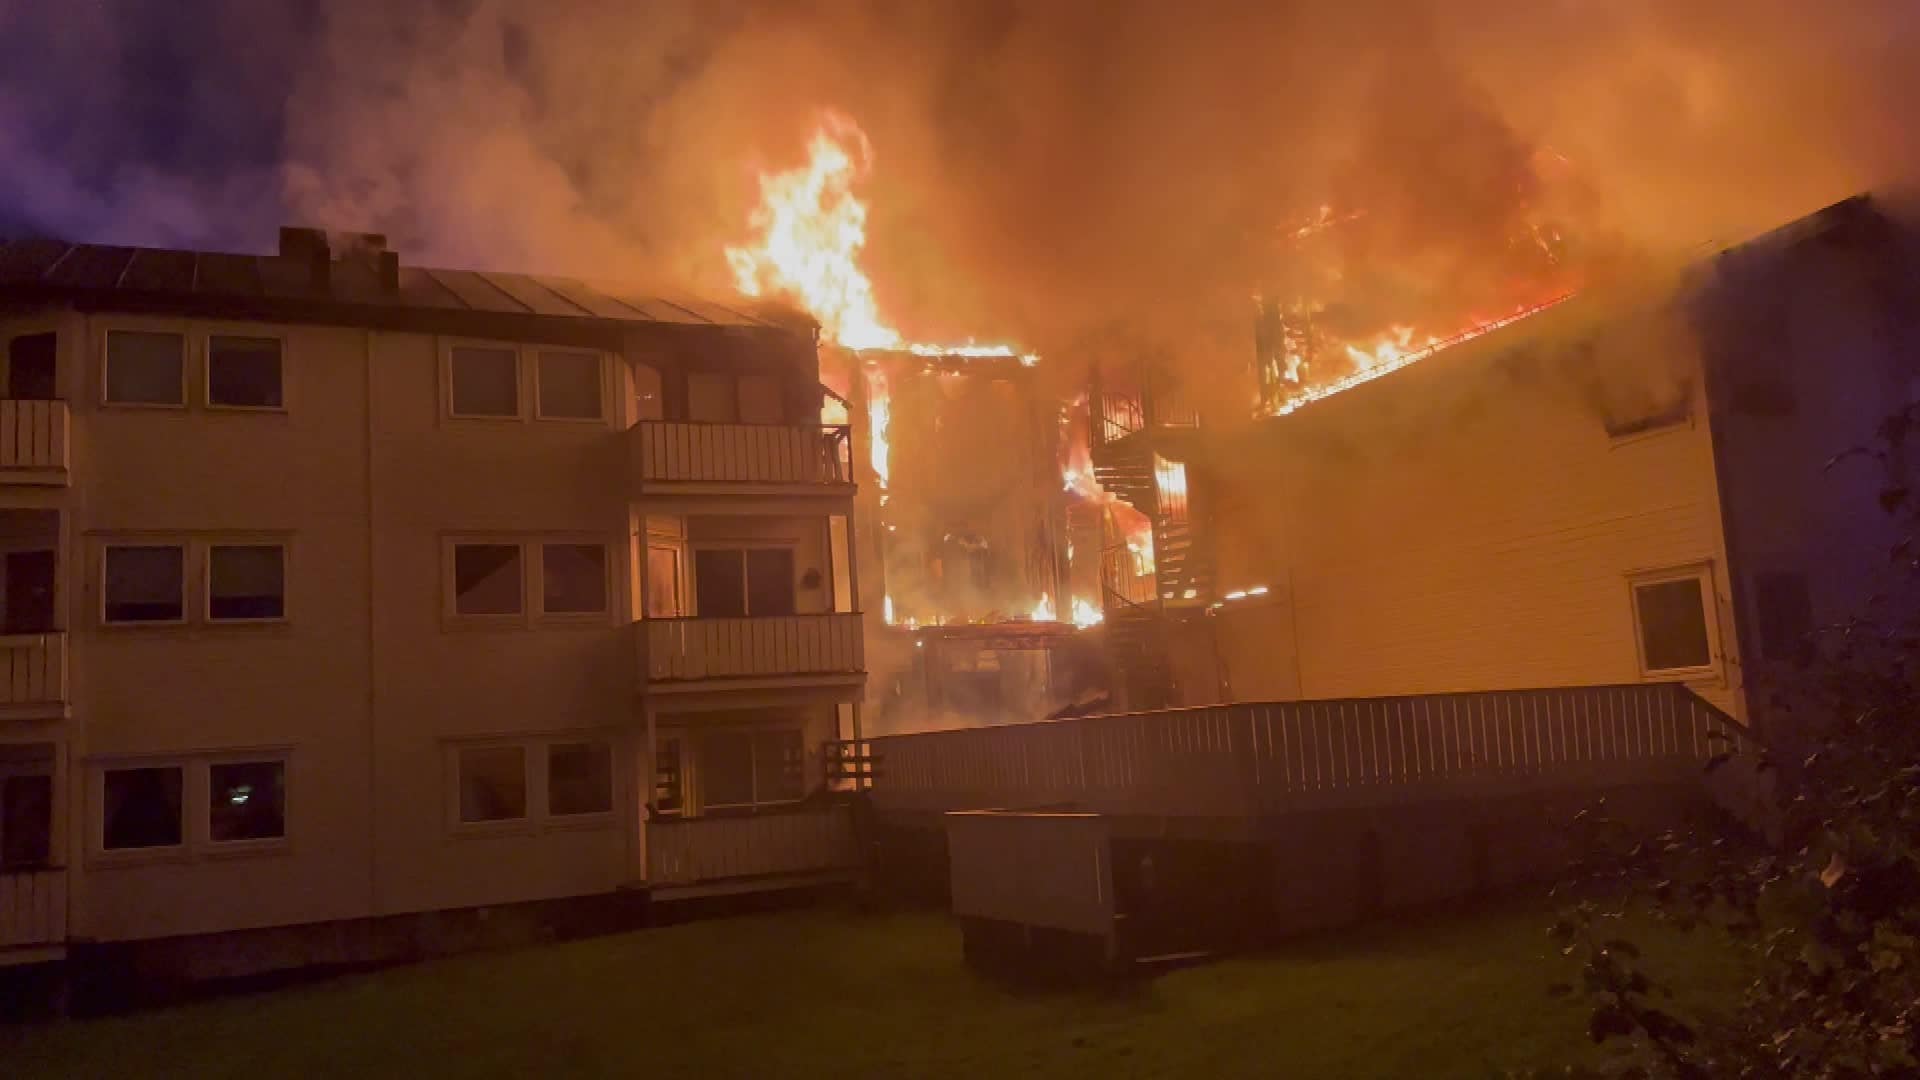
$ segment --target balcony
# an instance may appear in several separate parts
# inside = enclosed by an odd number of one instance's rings
[[[655,421],[636,423],[631,432],[634,473],[642,491],[837,494],[849,494],[853,486],[850,453],[850,429],[845,425],[773,425]]]
[[[69,416],[66,402],[57,400],[0,399],[0,484],[63,486],[69,482]]]
[[[864,677],[864,651],[860,613],[821,614],[710,618],[650,618],[637,624],[641,669],[650,688],[659,689],[662,684],[697,684],[718,680],[799,681],[804,684],[844,682],[856,686]]]
[[[66,873],[60,869],[35,869],[31,870],[0,870],[0,967],[14,960],[33,960],[39,956],[9,957],[9,952],[15,950],[41,951],[62,946],[66,938]]]
[[[58,715],[64,711],[67,700],[67,635],[63,632],[0,634],[0,718],[41,715]]]
[[[648,884],[656,891],[693,892],[745,891],[847,876],[856,866],[858,857],[849,810],[843,805],[742,816],[654,820],[646,826]]]

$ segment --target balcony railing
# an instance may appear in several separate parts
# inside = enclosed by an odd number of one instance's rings
[[[0,949],[53,946],[64,943],[66,936],[66,873],[60,869],[0,870]]]
[[[769,425],[647,421],[635,425],[632,434],[636,475],[642,484],[708,483],[774,485],[788,487],[827,487],[852,484],[849,431],[847,425]]]
[[[1697,778],[1709,756],[1732,745],[1745,729],[1679,683],[1643,684],[1315,701],[1249,703],[877,737],[869,741],[877,764],[872,797],[883,810],[938,811],[992,807],[1070,806],[1100,812],[1170,815],[1256,815],[1308,809],[1481,796],[1515,790],[1588,788]]]
[[[68,482],[69,454],[69,416],[66,402],[57,400],[0,399],[0,483],[50,485],[62,485]]]
[[[17,709],[23,707],[61,705],[67,700],[67,634],[59,632],[0,635],[0,709]]]
[[[858,861],[850,815],[844,805],[745,816],[655,820],[646,826],[648,880],[655,888],[821,874],[852,869]]]
[[[864,673],[865,667],[860,613],[838,613],[731,618],[652,618],[638,623],[641,666],[649,682]]]

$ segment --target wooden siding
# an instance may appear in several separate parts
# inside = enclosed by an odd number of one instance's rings
[[[66,871],[58,869],[24,871],[0,871],[0,949],[54,945],[64,943],[66,936],[67,892]]]
[[[69,464],[69,417],[67,403],[59,400],[26,400],[0,399],[0,483],[66,484]]]
[[[850,485],[849,427],[808,425],[797,426],[648,421],[635,424],[632,433],[637,475],[642,484],[675,483],[744,483],[795,486]]]
[[[0,636],[0,706],[60,704],[67,700],[67,635],[63,633]]]
[[[819,674],[855,674],[865,671],[861,619],[858,612],[764,617],[648,619],[637,624],[643,670],[651,682]]]
[[[1394,804],[1522,791],[1600,787],[1625,783],[1668,782],[1693,774],[1742,730],[1723,713],[1676,683],[1233,705],[880,737],[870,741],[878,761],[872,797],[881,810],[918,811],[1065,806],[1105,813],[1244,816],[1323,808]]]
[[[655,887],[700,885],[732,880],[814,874],[852,869],[858,862],[850,815],[844,805],[740,817],[710,817],[649,822],[646,830],[648,882]]]
[[[1713,674],[1690,685],[1725,710],[1740,716],[1737,661],[1711,442],[1702,402],[1690,421],[1632,439],[1610,439],[1602,410],[1582,395],[1578,372],[1542,357],[1513,357],[1494,350],[1491,355],[1440,354],[1385,379],[1307,406],[1249,437],[1211,471],[1223,492],[1214,514],[1219,587],[1228,591],[1262,583],[1285,595],[1291,639],[1223,646],[1223,654],[1267,658],[1234,666],[1227,678],[1239,699],[1364,696],[1624,682],[1640,677],[1627,581],[1635,571],[1699,564],[1712,566],[1720,648]],[[1697,355],[1677,347],[1670,364],[1680,373],[1697,367]],[[1264,633],[1254,622],[1220,629]]]

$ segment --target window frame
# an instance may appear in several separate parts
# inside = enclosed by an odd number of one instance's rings
[[[234,747],[151,754],[104,755],[88,761],[85,857],[87,864],[104,867],[280,855],[291,852],[296,826],[296,777],[294,746],[284,744],[255,747]],[[106,848],[105,843],[106,821],[106,773],[141,768],[177,768],[182,770],[181,842],[176,845],[135,848]],[[282,836],[215,842],[211,837],[211,768],[216,764],[279,762],[282,768]]]
[[[537,553],[538,569],[538,589],[529,586],[529,593],[537,593],[537,607],[533,609],[540,621],[563,622],[603,622],[614,610],[614,574],[612,546],[601,538],[560,535],[543,535],[527,541],[525,547],[532,553]],[[598,609],[581,611],[551,611],[547,609],[547,589],[546,548],[551,547],[597,547],[601,553],[601,600]],[[523,553],[523,565],[533,562]]]
[[[530,593],[534,576],[530,571],[527,539],[519,535],[493,535],[472,533],[446,535],[442,539],[442,565],[443,619],[452,625],[471,628],[491,628],[524,627],[528,624],[534,610]],[[499,547],[516,547],[519,551],[519,609],[510,613],[466,613],[460,611],[458,605],[457,550],[464,546]]]
[[[619,804],[619,792],[616,741],[609,735],[592,731],[578,734],[558,734],[542,737],[540,755],[544,773],[540,803],[542,821],[552,826],[610,823]],[[562,814],[553,809],[552,765],[554,747],[580,745],[604,747],[607,755],[608,769],[608,805],[606,809]]]
[[[203,540],[198,545],[201,549],[198,567],[201,572],[200,621],[211,627],[233,627],[282,625],[291,621],[291,544],[284,538],[213,537]],[[213,601],[212,584],[212,554],[214,549],[224,547],[270,547],[279,549],[281,561],[281,614],[277,616],[232,618],[215,617],[212,612]]]
[[[190,625],[193,620],[192,600],[193,541],[176,533],[152,536],[124,535],[101,538],[98,544],[97,570],[98,600],[95,611],[98,626],[109,630],[176,628]],[[122,620],[109,617],[108,566],[110,552],[116,548],[144,548],[148,547],[171,547],[179,549],[181,557],[181,576],[179,593],[180,615],[174,619]]]
[[[607,375],[608,367],[606,355],[602,351],[587,348],[552,345],[537,345],[524,348],[524,353],[529,354],[524,362],[531,368],[531,379],[533,390],[533,420],[545,422],[604,425],[607,421],[610,394]],[[552,415],[546,412],[542,379],[542,357],[549,353],[590,357],[594,363],[598,393],[598,413],[592,417]]]
[[[803,721],[792,720],[733,726],[714,726],[688,731],[682,739],[681,768],[684,777],[690,758],[695,799],[689,817],[749,816],[757,813],[776,812],[804,803],[808,793],[806,770],[806,726]],[[749,758],[753,772],[753,797],[751,802],[715,804],[708,797],[708,778],[707,741],[712,735],[745,734],[749,739]],[[796,736],[800,748],[802,773],[799,794],[790,799],[762,799],[757,757],[752,740],[767,735],[788,735]],[[687,802],[683,778],[683,804]]]
[[[621,764],[624,744],[619,730],[602,726],[563,731],[547,731],[502,735],[453,737],[442,740],[444,804],[447,835],[454,839],[509,835],[522,836],[536,833],[603,830],[617,826],[622,802],[626,795]],[[521,817],[469,822],[462,819],[461,754],[465,750],[517,748],[521,751],[526,798],[525,812]],[[556,744],[603,744],[607,749],[609,764],[609,810],[576,814],[551,813],[551,747]]]
[[[523,345],[513,342],[477,339],[445,339],[441,347],[441,389],[443,402],[442,419],[461,422],[494,423],[525,423],[530,415],[530,389],[528,385]],[[516,407],[514,414],[475,414],[459,412],[456,407],[454,388],[455,352],[462,349],[475,350],[502,351],[509,353],[513,359]]]
[[[191,857],[193,849],[194,772],[190,755],[167,755],[163,756],[117,758],[97,763],[91,771],[90,794],[90,824],[87,839],[89,853],[98,859],[113,862],[171,861]],[[136,847],[108,847],[107,778],[109,773],[142,770],[146,769],[176,769],[181,773],[179,841],[173,844]]]
[[[535,751],[525,739],[504,738],[468,740],[450,744],[450,781],[447,794],[451,826],[459,832],[522,831],[537,823],[536,813],[543,791],[536,787]],[[522,776],[523,805],[518,816],[473,820],[464,818],[464,775],[462,759],[466,751],[515,750],[519,751]]]
[[[290,847],[294,816],[294,774],[290,752],[285,750],[244,751],[236,750],[202,755],[195,764],[201,775],[199,809],[199,822],[204,831],[197,847],[202,853],[224,855],[281,851]],[[212,769],[218,765],[262,764],[277,763],[281,769],[281,835],[273,837],[258,837],[233,840],[215,840],[212,836],[213,792],[211,778]]]
[[[98,355],[99,390],[96,403],[102,408],[121,410],[186,412],[191,406],[191,363],[193,334],[186,326],[153,322],[117,322],[102,329]],[[172,403],[154,402],[118,401],[111,398],[111,342],[114,334],[170,335],[180,339],[180,366],[179,401]]]
[[[1633,572],[1627,575],[1627,597],[1637,670],[1642,681],[1693,681],[1720,675],[1723,658],[1719,629],[1718,602],[1713,564],[1710,560],[1676,566]],[[1708,659],[1704,665],[1676,668],[1650,669],[1647,662],[1645,633],[1641,620],[1638,592],[1641,588],[1689,580],[1698,582],[1704,622]]]
[[[687,541],[681,563],[683,584],[682,607],[691,609],[693,618],[755,618],[782,617],[786,614],[802,615],[800,600],[799,575],[802,562],[799,557],[800,541],[792,539],[756,539],[738,540],[713,539]],[[738,551],[741,557],[743,604],[748,610],[741,616],[711,616],[702,614],[696,565],[699,551]],[[784,549],[791,553],[796,576],[789,584],[793,595],[793,612],[774,616],[756,615],[751,609],[751,586],[746,559],[747,550]]]
[[[289,412],[289,385],[288,372],[292,350],[289,335],[283,331],[268,327],[247,327],[221,325],[207,327],[201,335],[199,353],[201,365],[200,379],[202,407],[211,412],[282,414]],[[212,383],[212,344],[216,338],[246,338],[277,341],[279,346],[278,365],[280,405],[272,406],[223,404],[214,401]]]

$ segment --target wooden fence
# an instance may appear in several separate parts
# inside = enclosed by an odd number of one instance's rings
[[[769,425],[649,421],[636,424],[632,433],[637,473],[641,483],[745,483],[806,486],[851,484],[849,428],[844,425]]]
[[[858,612],[757,617],[645,619],[638,623],[642,668],[650,682],[812,674],[851,674],[865,671],[861,618]]]
[[[849,811],[844,805],[737,816],[655,820],[646,826],[648,881],[654,887],[698,885],[731,880],[817,874],[851,869],[859,862]]]
[[[62,944],[66,937],[66,873],[61,868],[24,871],[0,871],[0,949]]]
[[[67,694],[67,637],[65,633],[0,635],[0,707],[15,706],[55,705],[65,702]]]
[[[1520,790],[1668,781],[1693,773],[1743,731],[1736,722],[1677,682],[1339,700],[1239,704],[873,738],[875,808],[902,811],[1068,806],[1102,812],[1180,815],[1257,815],[1312,808],[1368,805]]]

